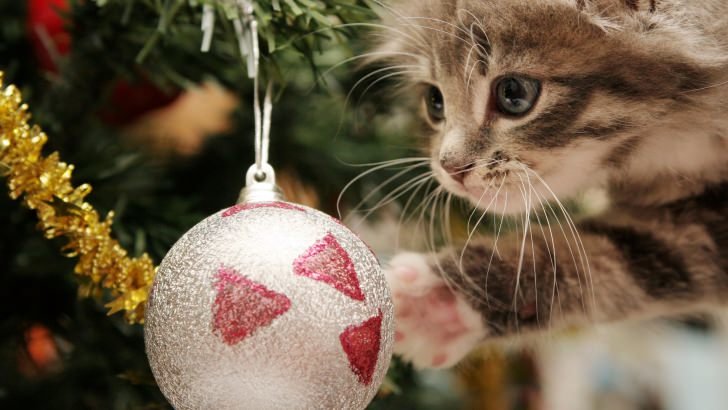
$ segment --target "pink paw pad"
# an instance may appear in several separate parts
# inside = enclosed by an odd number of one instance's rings
[[[434,356],[432,362],[432,367],[439,367],[443,365],[447,362],[447,355],[443,353],[439,353]]]
[[[394,351],[405,360],[411,362],[418,368],[441,368],[451,366],[467,354],[486,334],[480,313],[473,310],[467,303],[462,295],[450,288],[440,275],[433,272],[429,257],[421,254],[405,253],[397,256],[391,261],[387,276],[391,288],[394,301],[396,327]]]
[[[407,267],[397,267],[393,272],[397,277],[401,281],[405,283],[412,283],[416,281],[419,275],[419,273],[414,269]]]

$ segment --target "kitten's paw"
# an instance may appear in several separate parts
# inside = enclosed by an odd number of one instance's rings
[[[464,357],[479,342],[487,335],[480,314],[472,309],[461,295],[454,293],[432,269],[430,265],[431,259],[424,255],[415,253],[402,253],[393,258],[385,273],[394,297],[396,330],[394,352],[418,368],[440,368],[452,366]]]

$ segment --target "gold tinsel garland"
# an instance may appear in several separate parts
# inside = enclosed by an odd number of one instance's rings
[[[48,239],[64,236],[69,240],[62,252],[68,257],[79,257],[74,272],[90,280],[80,289],[83,296],[100,295],[106,288],[114,298],[107,306],[111,314],[124,310],[126,319],[131,323],[143,323],[144,308],[155,272],[155,267],[149,256],[145,254],[138,258],[130,258],[117,241],[111,238],[113,211],[102,222],[97,211],[83,199],[91,192],[91,186],[86,183],[74,188],[71,182],[73,166],[61,162],[57,151],[44,157],[41,151],[48,137],[40,128],[29,124],[30,115],[19,90],[12,84],[3,89],[3,74],[0,70],[0,174],[6,176],[12,199],[22,198],[25,205],[37,212],[40,227]]]

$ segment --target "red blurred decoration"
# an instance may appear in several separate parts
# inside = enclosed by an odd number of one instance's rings
[[[61,13],[69,12],[69,5],[67,0],[29,0],[26,24],[26,28],[33,47],[34,52],[39,63],[44,70],[51,72],[57,72],[58,59],[68,54],[71,46],[71,37],[66,28],[67,23]]]
[[[60,369],[60,356],[58,347],[51,331],[45,326],[38,324],[33,324],[24,333],[24,347],[21,351],[18,357],[18,363],[20,372],[29,378],[41,376],[54,372]]]
[[[231,268],[221,267],[216,275],[217,281],[215,285],[217,292],[213,307],[213,332],[229,345],[237,344],[254,333],[257,329],[270,325],[275,319],[289,310],[292,302],[284,295],[269,289],[261,284],[254,282],[240,274]]]
[[[110,104],[100,112],[101,118],[108,124],[120,126],[130,124],[148,112],[167,106],[177,99],[180,94],[178,90],[171,92],[166,92],[160,89],[147,80],[141,74],[141,80],[136,83],[131,83],[124,80],[120,80],[115,83],[110,98]]]
[[[293,262],[293,269],[295,274],[323,282],[333,287],[342,293],[358,301],[363,301],[365,297],[361,289],[353,263],[348,254],[337,241],[333,235],[329,233],[310,248]]]
[[[352,370],[357,376],[360,382],[365,385],[371,384],[373,375],[376,367],[381,340],[381,334],[382,312],[380,311],[378,316],[372,318],[359,325],[354,325],[347,328],[340,336],[340,341],[343,349],[347,356]]]
[[[37,61],[42,69],[51,73],[58,73],[60,60],[71,52],[71,35],[67,28],[73,23],[66,20],[64,14],[70,12],[69,0],[28,0],[28,10],[26,27]],[[168,92],[163,91],[144,78],[143,72],[138,83],[132,83],[122,80],[116,81],[113,85],[109,107],[102,109],[100,113],[101,118],[109,124],[118,126],[130,124],[148,112],[168,105],[180,95],[179,90]]]

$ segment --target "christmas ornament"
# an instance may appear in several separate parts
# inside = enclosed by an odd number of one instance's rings
[[[275,185],[275,173],[268,161],[272,84],[267,86],[262,115],[258,95],[258,48],[252,6],[243,8],[250,71],[253,75],[255,94],[254,104],[256,164],[249,169],[239,204],[210,216],[187,232],[173,247],[160,265],[147,306],[145,340],[148,358],[157,383],[171,404],[179,409],[363,409],[374,397],[389,365],[393,341],[393,307],[387,285],[375,256],[359,238],[337,220],[314,209],[284,201]]]
[[[375,395],[389,364],[393,334],[392,306],[388,290],[375,257],[355,235],[333,218],[310,208],[282,201],[260,202],[252,200],[219,212],[194,227],[178,241],[160,265],[147,308],[145,336],[149,360],[159,386],[176,409],[258,409],[281,408],[363,409]]]
[[[108,305],[111,314],[123,310],[129,323],[142,322],[144,313],[144,305],[154,274],[155,268],[150,258],[145,254],[138,258],[130,258],[125,250],[111,236],[113,212],[108,213],[105,220],[101,220],[97,211],[83,199],[91,192],[91,185],[85,184],[75,187],[71,183],[73,166],[60,161],[58,152],[45,156],[41,153],[48,137],[40,128],[29,124],[30,115],[18,89],[11,85],[2,89],[3,74],[0,70],[0,174],[5,175],[12,199],[23,198],[24,205],[37,212],[40,227],[48,239],[64,237],[69,240],[63,249],[65,255],[80,258],[75,268],[75,273],[87,279],[87,283],[80,290],[84,296],[101,294],[105,288],[114,298]]]

